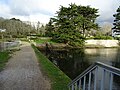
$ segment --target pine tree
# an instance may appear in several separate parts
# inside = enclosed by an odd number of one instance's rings
[[[56,16],[50,20],[54,21],[53,22],[53,26],[52,24],[53,28],[52,26],[53,29],[51,29],[51,25],[50,21],[48,25],[48,29],[46,30],[48,34],[46,35],[49,35],[48,31],[49,32],[51,33],[53,30],[54,28],[54,33],[52,35],[53,40],[58,42],[63,43],[74,46],[82,46],[84,43],[85,37],[86,39],[87,33],[85,32],[92,30],[90,29],[94,29],[98,28],[98,26],[95,22],[96,18],[100,15],[97,15],[98,11],[98,9],[92,8],[89,6],[84,6],[73,4],[69,4],[69,7],[67,7],[61,6],[59,10],[58,12],[57,10],[57,16]]]
[[[113,15],[115,18],[113,25],[114,25],[113,30],[114,28],[114,32],[119,31],[120,31],[120,5],[119,7],[116,11],[117,13]]]
[[[45,36],[52,37],[54,32],[54,27],[52,19],[51,18],[48,24],[46,24],[45,31],[46,29]]]

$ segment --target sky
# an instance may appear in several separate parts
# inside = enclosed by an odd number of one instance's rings
[[[19,19],[23,21],[37,22],[39,21],[44,24],[48,23],[50,18],[56,16],[56,11],[59,11],[60,5],[61,5],[66,7],[70,5],[68,4],[74,3],[78,5],[83,5],[85,6],[89,5],[94,8],[99,9],[99,13],[97,14],[101,15],[97,18],[96,22],[101,25],[105,23],[107,23],[112,24],[114,19],[113,16],[113,14],[115,14],[117,9],[120,5],[120,0],[0,0],[0,17],[7,18],[9,19],[14,17],[15,18]]]

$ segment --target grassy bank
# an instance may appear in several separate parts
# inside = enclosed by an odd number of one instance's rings
[[[2,51],[4,52],[0,52],[0,71],[3,69],[6,63],[10,57],[9,52],[7,51]]]
[[[41,44],[45,44],[47,42],[54,44],[57,43],[50,40],[52,39],[37,39],[33,41],[36,41],[34,42]]]
[[[43,68],[45,75],[46,73],[48,77],[51,81],[51,90],[68,90],[68,86],[67,88],[68,83],[72,80],[67,76],[57,67],[44,56],[36,47],[32,45],[32,47],[33,47],[38,58],[41,66],[42,66],[42,70]]]

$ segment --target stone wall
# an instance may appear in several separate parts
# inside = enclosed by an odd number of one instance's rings
[[[93,47],[95,46],[98,47],[96,46],[101,47],[119,47],[119,41],[117,40],[87,40],[85,41],[86,43],[85,42],[86,47]]]
[[[17,46],[21,45],[21,41],[20,40],[16,41],[18,40],[11,42],[0,42],[0,51],[3,51],[9,49],[13,47],[17,47]]]

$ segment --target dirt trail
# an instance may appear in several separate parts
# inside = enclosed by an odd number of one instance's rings
[[[5,69],[1,72],[0,73],[0,90],[50,90],[50,84],[48,80],[43,77],[43,76],[38,65],[37,59],[35,55],[34,50],[32,48],[29,43],[25,42],[23,42],[23,44],[20,48],[21,50],[16,52],[13,56],[9,61],[7,64]]]

